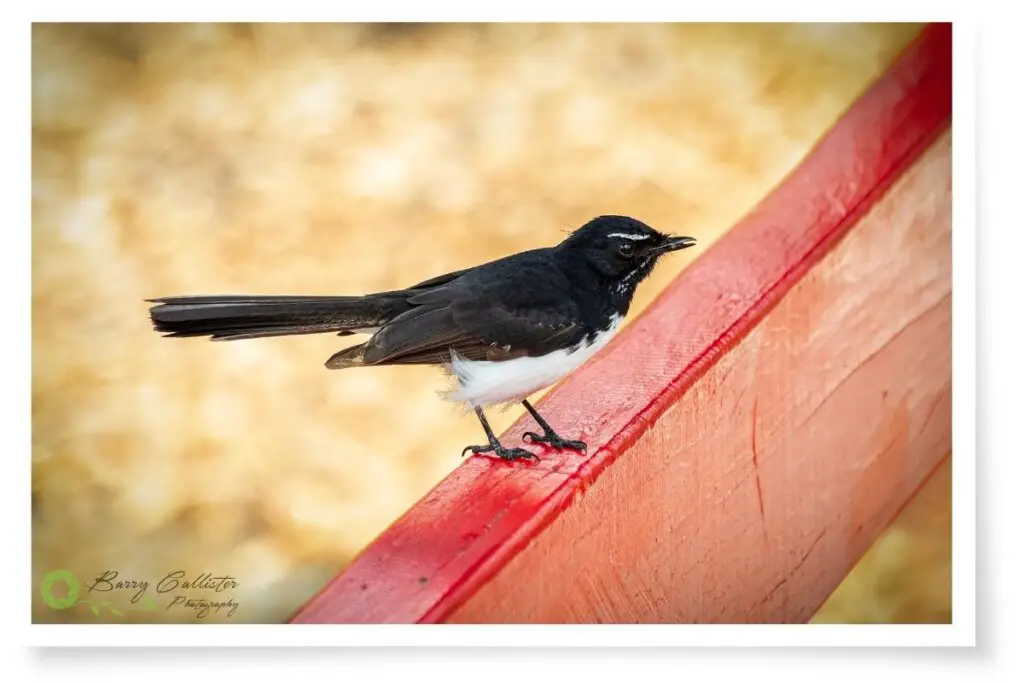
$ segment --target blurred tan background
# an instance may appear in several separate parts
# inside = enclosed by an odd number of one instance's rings
[[[517,250],[556,243],[566,232],[599,213],[627,213],[668,231],[697,236],[700,246],[665,262],[641,289],[631,317],[787,173],[920,28],[911,25],[38,25],[33,30],[33,614],[35,621],[193,621],[188,609],[91,614],[85,605],[58,612],[41,603],[36,586],[46,571],[66,567],[82,580],[115,569],[122,579],[156,580],[174,569],[235,575],[237,612],[207,621],[282,622],[377,534],[460,463],[460,448],[483,437],[477,420],[435,396],[446,380],[429,367],[326,372],[322,361],[351,342],[328,335],[227,343],[163,339],[151,330],[144,298],[179,294],[262,293],[354,293],[398,287]],[[826,604],[822,619],[929,620],[949,603],[940,580],[921,610],[860,610],[865,600],[883,600],[869,588]],[[948,571],[948,529],[926,542],[937,549],[918,571]],[[905,545],[889,550],[902,577],[913,571]],[[941,528],[948,492],[923,515]],[[493,413],[494,428],[505,429],[517,415]]]

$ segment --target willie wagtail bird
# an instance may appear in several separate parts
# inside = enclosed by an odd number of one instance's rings
[[[666,236],[633,217],[609,215],[592,219],[554,247],[534,249],[430,279],[405,289],[357,296],[185,296],[154,299],[150,313],[155,329],[171,337],[209,337],[214,340],[235,340],[277,336],[322,333],[373,335],[365,342],[337,352],[325,362],[329,369],[401,364],[439,365],[447,368],[457,381],[444,398],[472,406],[487,436],[488,446],[467,446],[462,453],[492,453],[507,460],[537,457],[523,448],[505,448],[494,435],[483,412],[483,407],[521,402],[544,433],[527,432],[522,439],[585,452],[586,443],[561,438],[525,398],[559,380],[589,360],[612,336],[627,313],[637,285],[650,274],[661,255],[695,245],[695,238]]]

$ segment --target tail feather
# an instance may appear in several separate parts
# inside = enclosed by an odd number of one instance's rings
[[[351,367],[356,367],[364,365],[363,352],[366,344],[361,344],[344,349],[334,354],[326,361],[325,366],[330,369],[343,369]]]
[[[209,337],[214,340],[235,340],[267,337],[335,332],[349,334],[356,330],[378,327],[407,307],[403,297],[384,295],[362,296],[193,296],[171,297],[147,300],[155,305],[149,311],[155,330],[169,337]]]

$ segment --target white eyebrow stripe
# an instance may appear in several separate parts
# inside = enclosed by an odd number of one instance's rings
[[[650,238],[650,235],[644,234],[638,234],[612,233],[607,236],[612,237],[617,237],[626,239],[636,241],[646,240]]]

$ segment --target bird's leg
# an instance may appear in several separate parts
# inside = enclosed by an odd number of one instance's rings
[[[557,435],[554,431],[541,416],[531,405],[527,400],[523,400],[522,403],[544,432],[543,437],[533,432],[526,432],[523,436],[523,441],[546,443],[555,448],[560,450],[566,448],[586,452],[587,446],[583,441],[574,441],[566,440]]]
[[[497,456],[505,460],[531,459],[540,460],[536,455],[522,448],[515,448],[509,449],[502,446],[494,434],[486,419],[482,410],[480,407],[475,407],[474,410],[483,427],[488,439],[489,446],[468,446],[463,451],[463,457],[468,450],[475,454],[487,453],[492,452]]]

